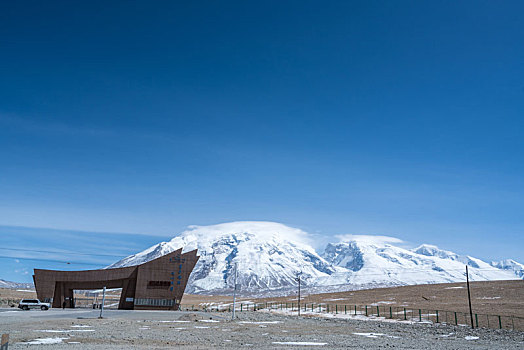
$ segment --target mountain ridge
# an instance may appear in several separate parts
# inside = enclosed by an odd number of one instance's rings
[[[238,266],[238,281],[244,294],[269,293],[273,295],[285,293],[296,286],[300,274],[303,287],[318,291],[327,290],[416,284],[458,282],[463,280],[466,263],[470,268],[470,280],[474,281],[524,278],[524,265],[509,259],[496,263],[489,263],[467,255],[460,255],[429,244],[423,244],[413,249],[399,247],[404,243],[400,239],[384,236],[354,235],[338,236],[341,242],[328,244],[320,255],[310,244],[311,236],[302,230],[273,222],[245,221],[206,226],[191,226],[168,242],[163,242],[123,259],[107,268],[137,265],[182,247],[186,251],[198,249],[200,258],[190,278],[186,292],[192,293],[215,294],[231,293],[234,268]]]

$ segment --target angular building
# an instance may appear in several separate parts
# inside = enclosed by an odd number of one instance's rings
[[[56,308],[62,307],[64,302],[67,307],[74,308],[74,290],[83,290],[107,288],[122,288],[118,309],[125,309],[178,310],[187,282],[192,271],[199,258],[196,250],[182,254],[182,248],[163,256],[140,265],[120,268],[94,270],[74,271],[64,271],[35,269],[33,278],[38,298],[42,301],[51,303]]]

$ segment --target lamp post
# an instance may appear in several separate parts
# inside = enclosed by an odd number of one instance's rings
[[[103,317],[103,311],[105,300],[106,285],[105,287],[104,285],[103,290],[103,294],[101,307],[100,312],[99,318],[102,319]]]
[[[297,282],[298,280],[298,316],[300,316],[300,309],[301,291],[301,273],[299,273],[296,279]]]
[[[234,281],[234,288],[233,303],[232,320],[236,319],[235,318],[236,299],[237,281],[237,263],[235,263]]]

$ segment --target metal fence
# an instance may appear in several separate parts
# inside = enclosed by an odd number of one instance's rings
[[[418,309],[380,305],[364,305],[332,304],[323,303],[319,304],[309,303],[300,303],[300,310],[303,315],[310,315],[330,313],[336,315],[346,315],[352,317],[365,317],[376,318],[380,317],[388,319],[425,323],[437,323],[455,325],[467,326],[471,327],[471,318],[469,313],[444,310]],[[475,328],[506,329],[524,331],[524,317],[508,315],[497,315],[473,313],[473,324]],[[298,303],[237,303],[235,310],[237,312],[244,312],[261,310],[278,311],[293,313],[298,313]],[[221,312],[232,312],[232,304],[218,305],[209,306],[189,305],[182,305],[182,309],[191,310],[197,310]]]
[[[81,298],[75,297],[74,301],[75,303],[75,308],[100,308],[102,301],[101,297],[98,298],[90,297]],[[104,308],[117,309],[119,304],[120,298],[111,298],[105,297]]]

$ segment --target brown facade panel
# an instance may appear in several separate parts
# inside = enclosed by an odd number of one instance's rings
[[[64,302],[66,307],[73,307],[73,290],[81,290],[111,288],[122,288],[119,305],[119,309],[154,309],[177,310],[181,300],[190,275],[199,258],[196,250],[182,254],[182,248],[148,262],[140,265],[121,268],[96,270],[74,271],[62,271],[35,269],[33,277],[38,298],[43,301],[51,302],[53,307],[62,307]]]

